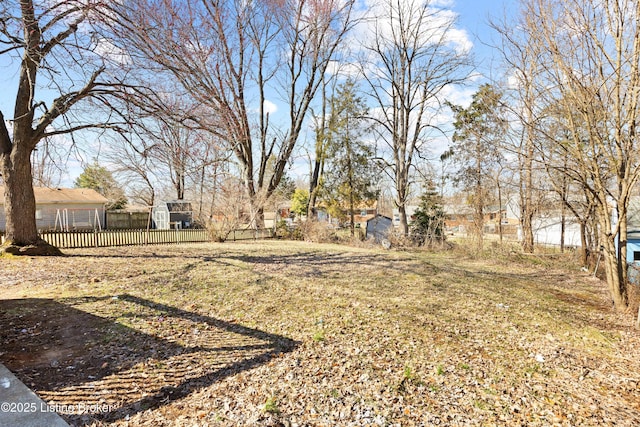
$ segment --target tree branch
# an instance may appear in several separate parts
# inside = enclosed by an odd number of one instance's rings
[[[46,128],[52,124],[55,119],[65,114],[76,104],[83,99],[94,95],[92,92],[97,85],[96,80],[100,74],[104,71],[104,68],[100,68],[94,72],[85,86],[79,91],[65,94],[55,99],[50,107],[44,115],[40,119],[34,131],[35,140],[34,145],[46,134]]]

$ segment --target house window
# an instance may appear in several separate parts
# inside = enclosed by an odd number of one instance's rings
[[[634,251],[633,254],[633,260],[636,261],[640,261],[640,251]]]
[[[42,209],[36,209],[35,218],[37,220],[42,220],[43,218],[43,214]]]

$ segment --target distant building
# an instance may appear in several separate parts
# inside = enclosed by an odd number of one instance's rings
[[[470,233],[473,229],[473,210],[467,205],[457,205],[445,204],[444,208],[445,218],[445,228],[447,232],[454,233]]]
[[[378,205],[377,201],[371,200],[372,201],[365,202],[358,206],[354,208],[354,224],[357,224],[361,227],[366,227],[369,220],[376,218],[378,215],[377,205]]]
[[[183,200],[176,200],[172,201],[161,201],[152,208],[152,216],[153,228],[158,229],[174,229],[191,228],[193,225],[193,211],[191,203]]]
[[[354,223],[355,227],[365,228],[367,224],[367,221],[375,217],[379,213],[377,208],[378,202],[375,200],[368,200],[361,203],[354,207],[353,211],[354,217]],[[338,219],[331,216],[327,211],[325,207],[320,205],[316,207],[318,221],[332,223],[330,224],[340,225]],[[346,226],[350,225],[350,212],[348,207],[343,207],[342,211],[343,215],[343,220],[341,225]]]
[[[380,243],[387,239],[389,232],[393,230],[393,223],[391,218],[381,215],[377,215],[366,222],[366,238],[375,240],[376,242]]]
[[[634,198],[630,200],[628,207],[627,222],[627,263],[633,263],[640,264],[640,199]]]
[[[405,211],[406,215],[408,224],[410,224],[414,219],[416,210],[420,207],[417,205],[405,205]],[[393,208],[393,224],[396,228],[400,226],[400,215],[398,207]]]
[[[536,244],[551,245],[560,246],[562,239],[562,219],[561,215],[556,213],[537,217],[532,221],[532,225],[534,236],[534,240]],[[581,246],[580,226],[573,217],[565,217],[564,234],[564,245],[568,246],[577,247]],[[519,233],[519,238],[521,237],[521,233]]]
[[[58,188],[34,187],[34,191],[36,203],[36,225],[39,230],[56,230],[101,229],[105,227],[105,205],[109,200],[92,189],[80,188]],[[0,229],[4,231],[6,227],[6,219],[4,205],[4,186],[0,186]]]

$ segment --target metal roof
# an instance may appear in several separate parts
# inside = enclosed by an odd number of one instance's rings
[[[181,200],[174,201],[164,201],[160,204],[166,204],[168,211],[172,213],[189,212],[189,213],[193,211],[192,207],[190,202]]]

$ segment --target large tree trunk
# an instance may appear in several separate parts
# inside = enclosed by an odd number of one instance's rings
[[[307,215],[309,219],[314,220],[318,218],[316,205],[317,195],[319,188],[318,184],[320,175],[321,165],[321,160],[317,158],[315,159],[310,185],[308,211]],[[315,155],[318,156],[318,154]]]
[[[261,230],[265,228],[264,206],[260,205],[256,210],[254,215],[254,219],[255,229],[257,230]]]
[[[499,239],[501,245],[503,242],[503,235],[502,212],[502,191],[500,183],[499,174],[496,180],[496,181],[498,193],[498,225]]]
[[[398,209],[399,217],[399,226],[402,236],[406,238],[409,234],[408,220],[406,211],[407,195],[409,188],[408,180],[409,180],[408,168],[404,167],[398,159],[402,156],[396,155],[395,187],[397,194],[395,203]]]
[[[534,253],[533,213],[533,191],[532,187],[533,183],[532,174],[533,176],[532,165],[533,150],[531,145],[528,141],[524,163],[524,178],[525,182],[524,187],[524,192],[522,195],[521,222],[522,234],[522,248],[525,253]]]
[[[561,208],[561,218],[560,245],[560,252],[563,253],[565,252],[565,246],[566,224],[566,216],[564,204]]]
[[[256,187],[253,175],[253,164],[249,158],[248,164],[243,167],[243,171],[242,173],[245,187],[249,201],[250,206],[250,221],[253,228],[257,230],[265,228],[264,213],[264,207],[267,197],[263,197],[262,192],[256,191]]]
[[[628,297],[626,285],[623,279],[623,274],[621,270],[626,262],[622,263],[618,261],[618,252],[615,246],[615,237],[609,237],[604,239],[604,251],[603,255],[606,273],[607,282],[614,307],[618,310],[625,310],[628,305]]]
[[[618,267],[619,283],[621,284],[622,288],[617,291],[620,295],[620,299],[624,301],[624,307],[628,306],[627,283],[628,285],[627,258],[627,245],[628,241],[627,236],[628,229],[627,216],[627,208],[626,206],[619,210],[619,217],[618,219],[619,223],[617,239],[617,253]]]
[[[398,202],[398,208],[400,225],[399,226],[401,232],[404,237],[408,236],[408,221],[406,211],[406,207],[404,203],[400,205]]]
[[[36,244],[38,240],[38,236],[35,217],[36,206],[34,193],[32,185],[32,179],[30,157],[30,152],[14,148],[11,152],[2,154],[2,174],[5,185],[5,192],[4,196],[6,223],[6,241],[16,245],[24,246]]]
[[[535,236],[533,230],[533,219],[534,215],[533,196],[533,170],[534,144],[532,132],[532,124],[534,119],[533,106],[533,96],[531,92],[531,87],[527,85],[526,92],[526,105],[525,120],[524,149],[521,155],[520,173],[521,173],[520,179],[521,216],[520,223],[522,231],[522,248],[524,253],[533,253]]]
[[[175,185],[177,200],[184,200],[185,182],[185,174],[181,171],[176,171],[176,175],[175,178],[176,180]]]
[[[475,201],[475,213],[474,222],[477,248],[477,252],[480,253],[483,249],[484,221],[484,192],[482,176],[482,153],[480,149],[480,145],[479,142],[476,146],[476,168],[475,172],[476,176]]]
[[[35,219],[36,205],[32,181],[32,174],[30,158],[31,150],[20,148],[28,144],[21,143],[20,136],[15,135],[13,147],[9,152],[3,151],[0,155],[2,176],[4,180],[4,204],[6,223],[5,243],[2,248],[2,252],[18,255],[62,255],[60,250],[48,244],[39,237]]]
[[[580,231],[581,247],[580,254],[581,262],[584,267],[589,267],[590,253],[591,253],[587,237],[587,225],[585,221],[580,221]]]
[[[480,201],[476,201],[474,219],[474,231],[476,242],[476,249],[479,254],[482,251],[484,246],[483,240],[484,230],[484,217],[483,204],[480,198]]]
[[[617,219],[619,221],[618,233],[612,232],[613,219],[610,211],[606,205],[604,206],[599,206],[597,212],[601,235],[602,254],[604,261],[606,273],[606,279],[614,307],[618,310],[625,310],[628,306],[628,298],[626,278],[626,259],[619,259],[622,254],[626,255],[626,248],[620,248],[616,243],[617,239],[619,244],[623,240],[626,246],[626,214],[623,209],[622,215]],[[625,239],[620,239],[619,234],[624,230],[625,234]],[[604,191],[601,200],[606,200]]]
[[[327,130],[327,84],[324,75],[322,79],[321,102],[321,111],[320,122],[316,128],[315,155],[309,188],[309,200],[307,212],[308,218],[312,220],[318,220],[318,215],[316,205],[318,193],[320,189],[319,185],[321,176],[323,174],[325,153],[326,138],[325,133]]]

